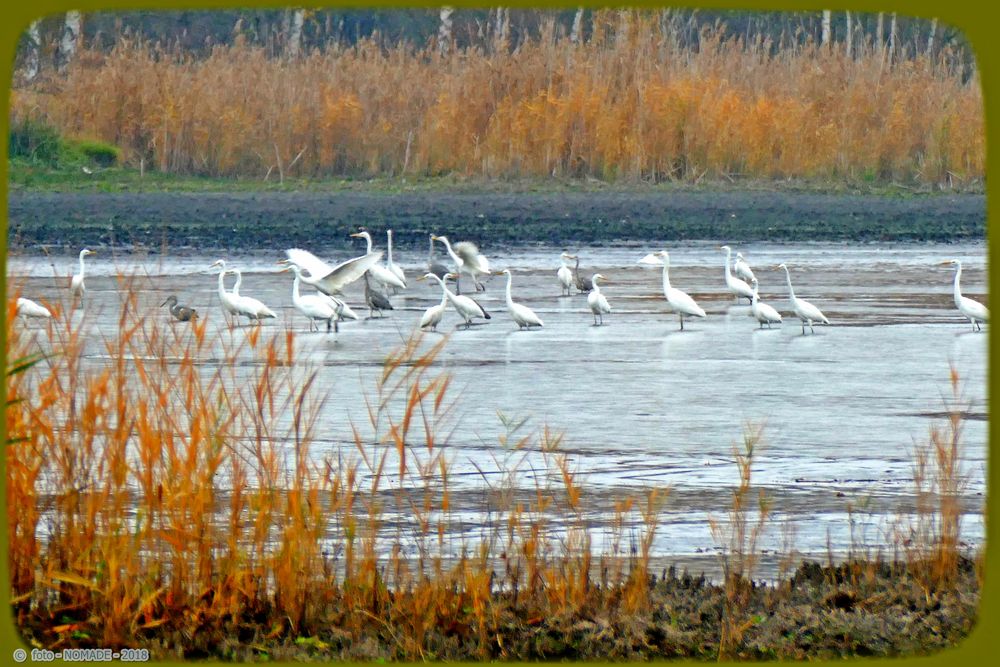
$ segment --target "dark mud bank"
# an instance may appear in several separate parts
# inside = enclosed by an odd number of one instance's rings
[[[425,245],[430,232],[496,245],[579,244],[720,239],[735,243],[757,241],[955,241],[985,238],[985,197],[980,195],[948,195],[897,197],[746,191],[724,192],[580,192],[503,194],[425,193],[384,194],[351,192],[319,193],[19,193],[10,195],[8,239],[12,247],[103,245],[200,248],[333,247],[350,245],[347,234],[363,224],[377,231],[393,227],[399,246]]]

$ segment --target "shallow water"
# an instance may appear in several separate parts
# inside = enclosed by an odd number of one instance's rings
[[[477,298],[494,316],[486,325],[455,331],[459,316],[449,309],[440,328],[452,334],[441,356],[441,367],[453,375],[456,406],[444,447],[452,466],[450,485],[457,500],[455,543],[478,536],[484,519],[483,488],[497,481],[497,464],[520,462],[518,484],[525,492],[534,489],[546,455],[536,448],[514,453],[499,444],[505,428],[497,413],[526,422],[512,440],[547,426],[564,433],[563,447],[586,490],[587,521],[595,527],[595,543],[610,539],[607,526],[614,500],[654,485],[672,488],[653,550],[658,556],[686,561],[716,548],[707,517],[722,519],[738,476],[732,452],[747,423],[764,423],[764,437],[754,464],[754,481],[772,496],[774,518],[761,547],[776,552],[791,533],[798,552],[843,554],[853,541],[885,545],[894,522],[913,509],[912,450],[925,437],[949,394],[949,363],[958,371],[972,418],[965,423],[963,465],[968,478],[963,538],[974,545],[983,539],[981,504],[985,492],[987,335],[974,332],[955,309],[951,297],[953,269],[937,265],[949,257],[963,260],[963,294],[985,302],[985,245],[750,244],[739,247],[761,280],[761,298],[785,314],[784,326],[760,330],[745,303],[735,304],[722,279],[724,254],[707,242],[671,245],[671,283],[692,295],[709,314],[705,320],[688,320],[682,333],[662,296],[660,270],[635,264],[651,247],[578,248],[587,275],[599,271],[609,279],[602,288],[614,311],[596,328],[583,295],[561,296],[555,276],[560,249],[537,247],[486,252],[494,269],[512,268],[514,299],[531,307],[546,322],[542,330],[518,331],[504,309],[504,277],[492,277]],[[275,272],[278,254],[264,250],[227,258],[245,273],[241,293],[261,299],[280,315],[265,330],[295,329],[300,362],[318,368],[318,388],[329,395],[317,426],[313,454],[355,455],[351,425],[368,426],[363,392],[372,393],[385,356],[409,335],[424,309],[441,299],[438,284],[415,281],[426,261],[426,253],[397,252],[395,258],[405,269],[410,288],[392,299],[396,307],[386,318],[343,323],[338,334],[312,333],[290,302],[291,276]],[[209,318],[209,328],[223,326],[211,256],[96,257],[88,258],[86,317],[92,332],[91,361],[103,365],[100,333],[117,326],[119,302],[117,271],[146,273],[139,302],[154,308],[171,293]],[[11,256],[7,273],[22,277],[24,296],[65,300],[65,276],[75,270],[75,257]],[[822,309],[832,323],[806,336],[788,309],[784,274],[773,266],[788,263],[796,293]],[[347,302],[364,317],[360,286],[348,287]],[[549,527],[556,533],[567,519],[555,514]],[[245,335],[246,327],[233,331],[234,341]],[[347,257],[317,252],[331,261]]]

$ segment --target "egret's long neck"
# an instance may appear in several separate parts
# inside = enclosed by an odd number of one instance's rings
[[[664,260],[662,275],[662,279],[664,291],[671,289],[671,285],[669,279],[669,260]]]
[[[232,291],[234,295],[239,296],[239,289],[241,285],[242,281],[242,274],[240,269],[233,269],[236,276],[236,281]]]
[[[301,300],[300,291],[300,275],[298,271],[295,271],[295,277],[293,283],[293,303],[297,303]]]
[[[459,268],[465,265],[463,260],[454,252],[450,243],[447,239],[441,238],[442,242],[445,244],[447,251],[449,255]]]
[[[218,281],[218,287],[220,298],[224,299],[226,294],[224,283],[224,277],[226,273],[226,270],[223,266],[220,270]]]
[[[443,292],[442,297],[442,304],[444,304],[446,300],[453,296],[448,289],[445,283],[442,279],[435,275],[433,277],[438,281],[441,287]]]
[[[391,264],[393,260],[392,249],[392,230],[387,231],[388,261]]]
[[[785,267],[786,279],[787,284],[789,292],[789,297],[790,301],[794,303],[795,297],[792,285],[790,278],[790,273],[787,267]]]
[[[83,279],[85,270],[84,254],[83,250],[79,255],[79,275],[81,279]]]
[[[961,300],[962,296],[960,286],[960,280],[962,271],[962,267],[961,262],[956,262],[957,268],[954,281],[953,291],[954,299],[957,305]]]
[[[579,273],[579,258],[577,257],[575,261],[574,269],[574,273],[578,275]]]
[[[507,276],[506,295],[506,301],[509,306],[513,304],[512,295],[512,274],[508,272]]]

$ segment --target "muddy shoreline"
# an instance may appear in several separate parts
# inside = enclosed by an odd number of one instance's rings
[[[348,233],[363,224],[377,230],[393,227],[399,247],[424,247],[429,231],[498,246],[539,243],[608,245],[633,242],[723,239],[735,243],[758,241],[950,241],[977,240],[985,237],[985,197],[981,195],[946,195],[899,197],[736,190],[727,192],[620,192],[488,193],[419,192],[398,194],[354,192],[318,193],[14,193],[10,195],[8,240],[12,248],[103,246],[158,248],[239,249],[272,246],[349,247]]]

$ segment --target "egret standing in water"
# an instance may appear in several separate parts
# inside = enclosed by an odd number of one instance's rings
[[[802,333],[805,334],[805,326],[807,322],[811,332],[814,333],[813,322],[820,322],[829,325],[829,321],[823,313],[815,306],[807,301],[796,298],[793,290],[788,267],[783,263],[777,267],[785,270],[787,284],[789,291],[789,301],[794,314],[800,319],[802,326]]]
[[[772,323],[782,323],[782,316],[771,306],[759,300],[758,292],[759,284],[755,276],[750,279],[753,286],[751,308],[751,312],[760,324],[760,329],[766,323],[770,330]]]
[[[174,295],[170,295],[161,305],[160,307],[169,305],[169,311],[177,321],[186,322],[194,320],[198,317],[196,310],[192,308],[178,304],[178,298]]]
[[[255,320],[259,326],[262,318],[276,318],[276,314],[260,301],[254,298],[240,295],[238,290],[242,280],[242,275],[239,269],[230,270],[236,274],[237,279],[232,292],[225,291],[224,277],[228,270],[225,261],[220,259],[211,265],[220,268],[218,283],[219,296],[225,311],[238,316],[246,316],[251,321]]]
[[[436,332],[437,326],[441,321],[446,310],[448,301],[447,291],[443,289],[440,303],[426,309],[420,320],[419,325],[419,329],[425,329],[429,327]],[[441,279],[434,272],[428,272],[417,280],[426,280],[434,278]]]
[[[962,270],[962,264],[960,260],[953,259],[942,263],[941,265],[947,265],[956,266],[957,270],[955,275],[953,287],[953,295],[956,308],[960,311],[962,315],[970,319],[973,330],[981,330],[980,322],[985,323],[989,320],[989,311],[984,305],[961,294],[960,282]]]
[[[514,302],[512,298],[512,275],[509,269],[504,269],[494,275],[501,275],[505,274],[507,276],[506,295],[506,303],[508,311],[512,318],[520,329],[529,329],[534,326],[537,327],[543,327],[543,322],[529,307]]]
[[[755,275],[749,265],[745,260],[740,252],[736,252],[736,259],[733,265],[733,270],[736,276],[746,281],[751,282],[755,279]]]
[[[742,297],[747,299],[752,302],[753,291],[747,283],[740,279],[733,276],[730,270],[731,249],[728,245],[724,245],[719,248],[726,252],[725,271],[725,281],[728,289],[735,294],[737,302]]]
[[[574,284],[574,277],[573,272],[567,264],[567,260],[575,258],[567,252],[563,252],[560,256],[560,261],[561,265],[557,272],[557,276],[562,288],[561,296],[570,296],[572,288]]]
[[[406,283],[395,275],[392,271],[376,263],[370,267],[368,271],[372,278],[383,285],[390,286],[400,289],[406,289]],[[367,255],[372,255],[372,238],[368,231],[363,229],[362,231],[349,235],[355,238],[364,238],[366,242]]]
[[[440,278],[443,278],[449,271],[447,267],[443,263],[436,261],[436,256],[434,242],[435,237],[432,233],[429,237],[429,249],[427,271],[435,275]]]
[[[467,296],[454,294],[446,287],[445,280],[452,278],[458,279],[456,274],[449,273],[442,279],[433,274],[429,273],[424,276],[428,278],[432,276],[439,282],[445,296],[465,322],[465,328],[468,329],[472,323],[472,319],[477,318],[491,319],[491,315],[475,300]]]
[[[51,318],[52,314],[47,308],[36,302],[30,299],[19,297],[16,302],[17,315],[27,320],[27,318]]]
[[[442,242],[456,267],[454,274],[456,282],[456,292],[460,295],[460,277],[463,273],[467,275],[473,280],[476,291],[485,291],[485,286],[477,279],[480,274],[490,274],[488,258],[481,254],[477,246],[470,242],[458,242],[453,247],[446,236],[432,235],[432,240],[437,240]]]
[[[671,309],[679,315],[680,323],[680,330],[684,330],[684,316],[706,318],[706,313],[688,294],[671,286],[669,278],[669,254],[665,249],[656,253],[663,263],[662,276],[662,282],[664,295]]]
[[[369,273],[364,274],[365,288],[365,302],[369,309],[369,315],[368,319],[374,319],[373,311],[379,311],[379,318],[385,317],[382,311],[394,309],[387,295],[378,290],[370,285]]]
[[[70,286],[71,293],[75,296],[83,296],[85,292],[84,275],[85,277],[85,265],[84,258],[89,255],[96,253],[92,250],[85,248],[79,252],[79,272],[72,276]]]
[[[325,321],[328,334],[333,329],[339,332],[339,321],[344,318],[346,304],[329,296],[321,294],[313,294],[302,296],[300,293],[301,271],[298,266],[284,259],[281,263],[285,266],[284,271],[293,271],[295,275],[292,290],[292,303],[308,319],[310,331],[313,331],[317,321]],[[357,319],[356,314],[352,319]]]
[[[597,273],[592,276],[591,280],[593,287],[592,291],[587,296],[588,305],[594,315],[595,321],[594,326],[599,326],[603,325],[603,314],[607,314],[611,313],[611,308],[609,303],[600,290],[598,282],[599,279],[604,280],[605,278],[602,274]]]

